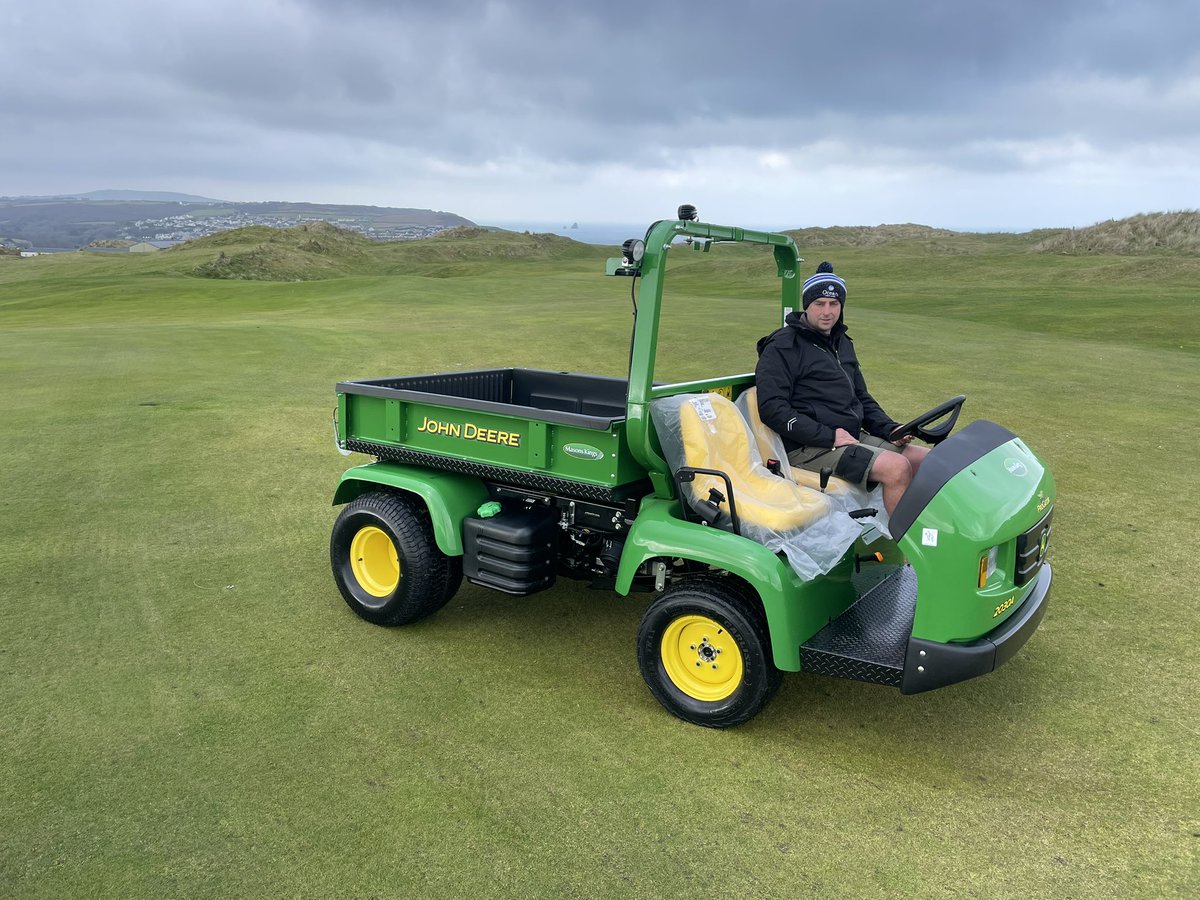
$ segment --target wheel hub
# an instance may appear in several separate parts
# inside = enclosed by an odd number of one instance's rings
[[[707,637],[703,637],[700,645],[696,648],[699,658],[701,664],[706,663],[715,665],[720,650],[710,643]]]

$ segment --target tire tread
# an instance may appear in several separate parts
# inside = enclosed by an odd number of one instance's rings
[[[643,677],[655,698],[671,713],[686,721],[707,727],[726,728],[744,723],[761,711],[782,684],[783,673],[775,667],[771,651],[769,630],[759,597],[752,587],[737,578],[713,573],[690,576],[667,590],[654,601],[644,615],[638,631],[638,657]],[[663,669],[658,644],[662,637],[658,621],[664,608],[680,602],[686,605],[690,594],[698,611],[703,611],[706,603],[729,608],[721,611],[726,617],[742,619],[742,623],[730,622],[740,629],[744,623],[750,641],[760,649],[765,666],[760,685],[752,680],[750,694],[732,696],[737,702],[720,701],[709,703],[686,697],[670,680]],[[752,660],[746,659],[745,663],[748,674]]]
[[[344,508],[335,523],[331,540],[331,559],[335,580],[343,597],[355,612],[373,623],[388,626],[409,624],[431,615],[446,604],[457,588],[454,577],[456,567],[461,581],[461,561],[445,556],[436,545],[430,515],[424,503],[417,498],[394,491],[378,490],[363,494]],[[336,547],[340,527],[344,521],[365,511],[382,520],[394,532],[399,544],[397,549],[403,559],[400,586],[401,596],[389,601],[381,611],[363,610],[340,576]]]

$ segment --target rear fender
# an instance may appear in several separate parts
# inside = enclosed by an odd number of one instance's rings
[[[463,555],[462,524],[464,519],[475,512],[488,498],[488,492],[482,481],[476,477],[387,462],[379,462],[349,469],[343,475],[333,498],[333,505],[344,504],[380,486],[413,494],[421,498],[430,513],[436,542],[440,550],[449,557]]]

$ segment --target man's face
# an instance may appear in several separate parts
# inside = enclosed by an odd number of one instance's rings
[[[841,301],[836,298],[817,297],[809,305],[806,311],[808,321],[814,328],[827,335],[831,332],[832,328],[841,315]]]

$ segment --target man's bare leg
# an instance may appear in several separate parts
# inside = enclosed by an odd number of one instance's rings
[[[889,515],[893,513],[897,504],[912,481],[913,471],[907,452],[903,454],[885,450],[876,456],[869,473],[869,480],[876,481],[882,485],[884,506]]]
[[[930,451],[925,447],[920,447],[909,444],[903,448],[903,456],[909,461],[911,469],[912,476],[915,477],[919,469],[921,464]]]

